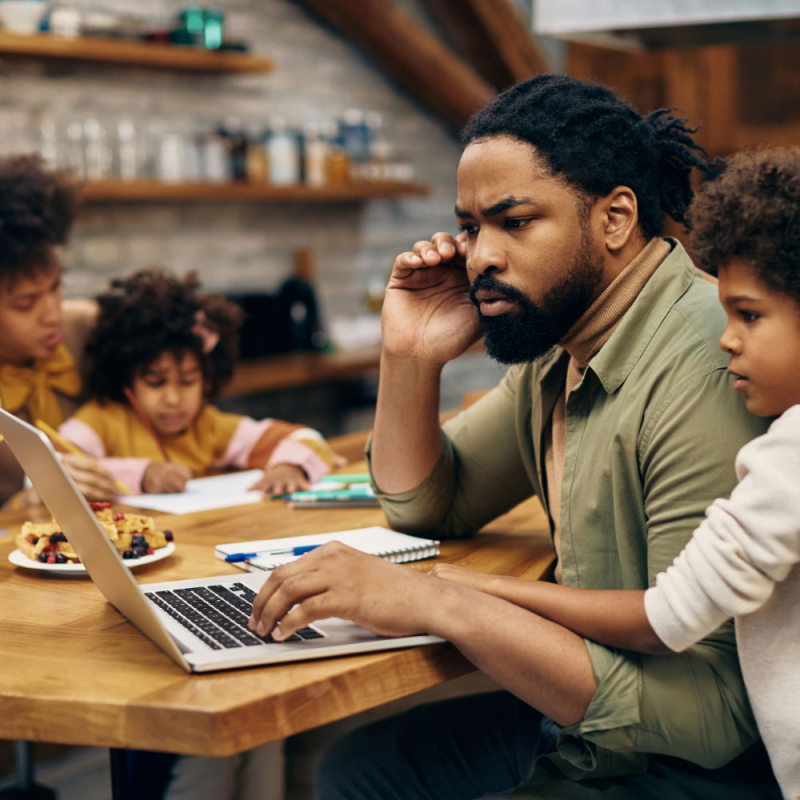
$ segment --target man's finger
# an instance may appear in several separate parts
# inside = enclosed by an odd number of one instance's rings
[[[285,614],[271,632],[273,637],[277,641],[283,641],[287,639],[298,630],[306,627],[314,622],[335,615],[329,610],[325,594],[319,594],[311,597],[297,605]]]
[[[422,262],[430,266],[433,266],[440,263],[442,259],[436,246],[430,241],[417,241],[413,248],[413,252],[422,259]]]
[[[299,603],[307,604],[307,612],[311,613],[313,608],[318,608],[319,600],[314,600],[328,590],[329,586],[328,580],[318,571],[298,573],[282,581],[280,586],[270,597],[258,616],[254,615],[256,630],[262,636],[271,632],[280,619],[286,616],[295,605]]]
[[[317,553],[326,547],[322,546],[306,554],[299,559],[281,565],[272,571],[267,581],[263,584],[254,601],[251,616],[255,620],[259,619],[267,602],[285,581],[302,572],[308,571],[309,567],[313,567]]]
[[[450,260],[456,253],[456,247],[452,235],[448,233],[438,232],[432,238],[432,243],[443,260]]]

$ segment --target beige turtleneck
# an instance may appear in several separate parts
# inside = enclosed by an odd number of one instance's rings
[[[566,400],[572,390],[582,379],[585,368],[608,340],[640,292],[658,267],[671,251],[670,243],[660,238],[654,238],[642,249],[598,297],[559,343],[570,355],[565,384],[554,406],[550,422],[544,429],[544,457],[549,509],[554,525],[554,545],[558,560],[555,571],[555,581],[561,583],[560,536],[560,515],[562,483],[567,434],[566,429]]]

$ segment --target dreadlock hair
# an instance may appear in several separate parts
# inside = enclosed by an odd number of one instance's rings
[[[239,307],[220,296],[199,294],[200,283],[195,273],[189,272],[181,280],[161,269],[153,268],[140,271],[129,277],[111,280],[109,291],[96,297],[100,310],[97,324],[85,348],[92,360],[88,383],[92,395],[101,401],[125,402],[125,389],[131,387],[135,376],[141,373],[163,353],[170,352],[179,360],[185,353],[193,353],[197,358],[203,373],[206,399],[212,399],[231,376],[238,351],[238,330],[243,318]],[[198,312],[202,312],[204,325],[218,335],[220,339],[210,352],[204,352],[202,338],[197,334]]]
[[[0,158],[0,282],[14,281],[24,274],[34,274],[51,263],[48,252],[51,246],[65,244],[78,209],[79,186],[68,172],[47,170],[40,156],[31,154]]]
[[[561,75],[540,75],[512,86],[473,116],[462,133],[463,145],[494,136],[508,136],[532,145],[554,175],[562,178],[586,198],[596,199],[607,195],[614,187],[624,185],[633,190],[638,200],[639,226],[647,239],[662,234],[665,213],[690,230],[691,225],[686,212],[693,196],[690,178],[693,167],[707,172],[706,151],[691,138],[697,130],[687,127],[686,121],[671,114],[674,109],[661,109],[643,117],[624,100],[602,85]]]
[[[757,276],[773,290],[788,294],[800,303],[800,147],[775,147],[755,151],[736,153],[728,159],[723,172],[700,189],[690,209],[695,224],[690,243],[700,265],[713,274],[722,266],[735,259],[742,259],[751,265]]]

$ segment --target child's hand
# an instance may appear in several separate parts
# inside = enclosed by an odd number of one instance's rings
[[[105,501],[117,495],[119,491],[110,472],[93,457],[70,454],[60,454],[61,460],[82,493],[90,501]]]
[[[188,480],[192,479],[192,474],[189,468],[181,464],[151,462],[146,469],[142,481],[142,488],[145,493],[159,494],[164,493],[178,493],[184,491]]]
[[[284,463],[275,465],[266,471],[261,479],[251,486],[249,490],[262,492],[266,495],[278,495],[289,494],[296,491],[303,491],[308,489],[310,484],[305,472],[298,466]]]

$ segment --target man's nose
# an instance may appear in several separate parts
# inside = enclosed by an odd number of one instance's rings
[[[477,276],[492,272],[503,272],[506,267],[506,260],[505,255],[494,237],[482,231],[480,231],[471,247],[468,245],[466,256],[466,262],[467,270]]]

